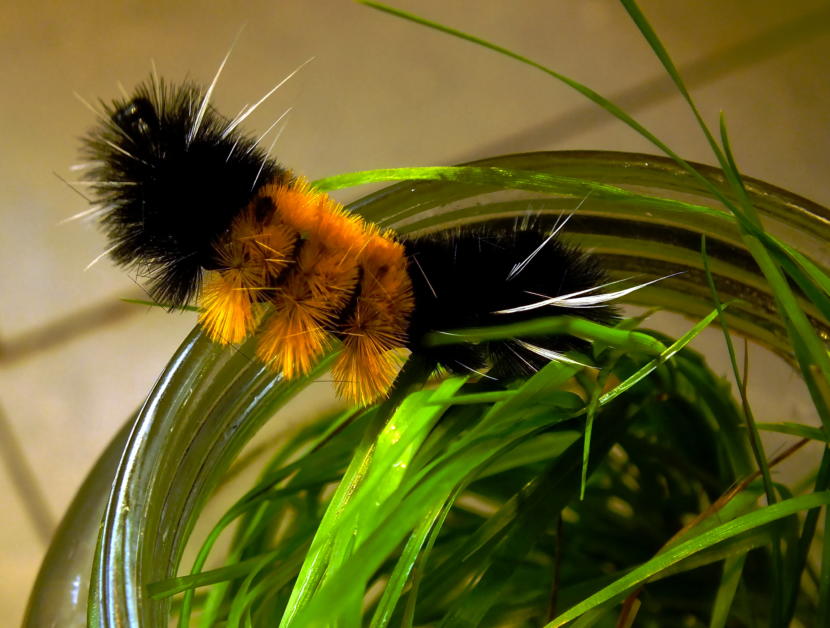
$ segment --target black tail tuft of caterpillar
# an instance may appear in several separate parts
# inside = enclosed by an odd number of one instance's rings
[[[607,277],[596,259],[554,237],[547,241],[549,234],[531,226],[523,227],[512,222],[506,223],[471,226],[405,240],[415,304],[409,328],[410,349],[421,353],[451,372],[462,373],[487,370],[488,375],[499,380],[530,375],[548,363],[550,359],[531,351],[522,341],[545,350],[560,352],[584,347],[587,343],[569,336],[532,337],[425,348],[419,342],[427,332],[510,324],[545,316],[572,315],[603,324],[612,324],[619,319],[616,309],[608,305],[589,307],[553,307],[506,314],[496,312],[540,301],[544,298],[571,294],[607,283]],[[538,250],[532,258],[518,273],[513,269]]]

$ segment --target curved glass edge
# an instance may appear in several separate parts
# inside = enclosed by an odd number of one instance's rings
[[[288,382],[251,358],[253,346],[226,347],[210,342],[197,327],[177,352],[141,409],[119,465],[103,519],[90,590],[87,621],[90,626],[147,626],[166,625],[171,601],[150,599],[142,584],[167,578],[175,574],[188,538],[202,506],[239,451],[276,409],[330,367],[331,357],[322,360],[308,376]]]
[[[87,613],[87,600],[89,592],[90,577],[101,521],[117,467],[135,419],[134,414],[115,435],[87,475],[58,526],[40,568],[28,601],[22,624],[23,628],[41,628],[45,626],[77,626],[84,625]]]
[[[102,520],[99,545],[93,567],[88,604],[88,624],[107,626],[142,625],[138,619],[142,588],[138,583],[141,579],[136,560],[137,549],[143,541],[141,520],[151,516],[147,509],[155,507],[150,501],[145,499],[144,488],[152,485],[159,470],[155,466],[167,438],[167,432],[175,429],[177,412],[191,397],[201,378],[219,358],[217,348],[206,340],[199,331],[194,331],[181,346],[163,372],[143,406],[129,436],[117,469]],[[132,594],[124,595],[124,590],[129,590]]]

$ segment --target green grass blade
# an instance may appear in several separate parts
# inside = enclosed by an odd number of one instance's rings
[[[416,527],[403,549],[385,587],[384,592],[372,618],[369,628],[384,628],[389,625],[406,583],[411,573],[419,559],[437,521],[442,520],[442,515],[446,515],[449,507],[445,506],[426,514],[422,522]]]
[[[716,218],[723,218],[724,214],[708,207],[678,200],[636,193],[607,183],[558,175],[547,172],[490,166],[446,166],[442,167],[408,167],[372,170],[338,174],[314,181],[311,185],[322,191],[330,191],[383,182],[398,181],[438,181],[451,182],[461,185],[473,185],[496,190],[515,189],[560,195],[580,200],[590,197],[594,201],[604,201],[636,206],[640,211],[652,208],[699,213]]]
[[[396,388],[388,400],[381,405],[371,425],[367,428],[341,481],[316,531],[315,536],[289,600],[280,625],[288,627],[307,602],[312,598],[317,587],[323,581],[338,529],[342,513],[367,474],[374,453],[375,439],[394,412],[397,405],[415,383],[424,381],[430,372],[425,365],[415,359],[410,359],[404,367],[396,382]]]
[[[812,510],[806,515],[798,543],[794,570],[790,583],[790,589],[786,601],[784,613],[785,619],[792,618],[795,613],[797,602],[801,588],[801,581],[808,564],[808,557],[813,541],[819,518],[820,510]],[[814,488],[816,492],[823,491],[830,487],[830,449],[825,448],[819,468]],[[825,597],[820,597],[820,603],[827,603]],[[822,565],[826,564],[824,556],[822,556]]]
[[[723,314],[723,309],[711,271],[706,250],[706,239],[704,234],[701,239],[701,254],[705,274],[712,298],[715,304],[728,353],[733,374],[738,385],[744,416],[748,430],[750,443],[758,468],[762,474],[768,503],[772,504],[777,501],[767,460],[748,398],[746,389],[747,385],[746,379],[747,373],[742,377],[738,366],[736,354],[727,322]]]
[[[753,236],[747,236],[743,239],[771,286],[783,321],[787,327],[794,350],[815,406],[826,430],[830,428],[830,396],[827,389],[827,383],[830,379],[830,363],[825,346],[810,323],[806,315],[799,305],[779,266],[775,263],[761,241]]]
[[[827,508],[825,508],[824,534],[823,535],[821,568],[819,584],[819,605],[816,625],[821,626],[825,626],[830,624],[830,526],[827,519]]]
[[[726,165],[723,169],[724,175],[729,183],[738,200],[739,204],[742,209],[742,213],[737,212],[737,207],[733,208],[739,218],[744,221],[749,221],[755,226],[760,227],[761,223],[756,209],[749,199],[745,185],[738,169],[737,164],[732,151],[725,120],[725,115],[722,111],[719,118],[719,124],[721,140],[723,147],[723,153],[726,160]]]
[[[716,156],[724,171],[727,171],[727,162],[721,150],[704,121],[670,56],[657,35],[634,0],[619,0],[637,26],[679,91],[690,107],[713,152]]]
[[[830,321],[830,282],[830,278],[820,269],[803,255],[781,243],[771,243],[771,252],[789,277],[795,281],[798,286],[813,305],[817,308],[824,320]]]
[[[664,345],[652,337],[641,332],[610,327],[584,319],[568,316],[538,318],[514,324],[426,333],[423,342],[425,346],[433,347],[465,343],[475,343],[488,340],[507,339],[521,337],[548,336],[556,334],[569,335],[610,345],[620,350],[649,355],[661,355],[665,349]]]
[[[407,595],[406,604],[403,610],[400,624],[402,628],[411,628],[415,622],[416,605],[421,583],[426,574],[426,566],[442,527],[445,522],[460,491],[460,489],[445,502],[444,507],[432,528],[424,546],[424,550],[420,554],[412,571],[411,586]]]
[[[250,568],[265,558],[269,560],[275,560],[285,551],[280,549],[271,551],[264,556],[247,559],[228,566],[184,576],[176,577],[148,584],[147,589],[149,595],[154,599],[158,599],[171,596],[178,593],[208,585],[224,582],[245,576],[250,572]]]
[[[724,560],[721,580],[713,606],[709,628],[725,628],[730,616],[736,593],[741,580],[746,559],[746,553],[741,555],[728,557]]]
[[[662,351],[659,357],[652,360],[610,391],[601,396],[600,403],[604,405],[628,390],[646,377],[660,365],[666,362],[687,345],[702,331],[718,317],[718,310],[713,310],[710,314],[698,322],[680,338],[670,346]]]
[[[759,430],[796,436],[803,439],[813,440],[826,443],[830,441],[828,437],[822,429],[791,422],[761,422],[756,424]]]
[[[619,596],[639,585],[684,559],[716,544],[758,527],[800,512],[827,505],[830,501],[830,492],[825,491],[782,501],[723,524],[703,534],[671,548],[628,573],[614,583],[569,609],[547,625],[546,628],[556,628],[576,618],[587,611]]]

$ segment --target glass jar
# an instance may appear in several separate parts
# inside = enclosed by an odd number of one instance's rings
[[[25,626],[112,626],[158,626],[167,624],[171,601],[149,599],[143,584],[175,576],[186,543],[203,506],[236,455],[271,415],[303,385],[299,382],[286,382],[248,357],[254,353],[249,343],[238,349],[216,346],[196,328],[177,351],[134,420],[130,421],[99,460],[67,512],[43,564],[27,610]],[[543,172],[616,186],[645,195],[625,202],[591,193],[555,195],[524,190],[507,190],[442,181],[403,182],[369,195],[349,206],[370,220],[404,234],[484,221],[535,221],[544,226],[564,214],[573,214],[561,237],[580,244],[602,259],[612,279],[639,275],[642,280],[681,273],[628,296],[625,302],[664,308],[697,318],[713,309],[700,252],[702,234],[706,236],[709,261],[722,301],[737,299],[728,309],[729,326],[792,361],[792,353],[765,279],[742,243],[732,217],[720,210],[699,182],[668,158],[629,153],[566,151],[520,154],[474,162],[473,166]],[[747,192],[770,232],[826,267],[830,237],[830,211],[769,184],[747,179]],[[647,197],[676,199],[713,208],[703,214],[651,201]],[[801,305],[827,338],[827,321],[805,300]],[[696,165],[700,173],[717,183],[722,181],[720,170]]]

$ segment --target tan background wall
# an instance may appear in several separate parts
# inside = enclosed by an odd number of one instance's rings
[[[118,96],[118,80],[128,88],[148,75],[152,58],[163,76],[209,81],[241,26],[245,26],[215,95],[218,107],[232,115],[312,55],[315,59],[250,120],[249,130],[263,130],[288,106],[295,108],[277,149],[282,162],[311,177],[374,167],[445,164],[501,153],[545,149],[586,148],[650,151],[645,141],[543,74],[487,51],[343,0],[296,0],[240,2],[50,2],[4,3],[0,25],[0,209],[3,227],[0,231],[0,394],[3,464],[0,468],[0,616],[4,625],[17,625],[51,529],[102,447],[144,396],[163,365],[194,322],[192,315],[169,315],[119,303],[118,297],[140,295],[132,280],[105,260],[84,273],[83,269],[104,247],[103,238],[88,224],[58,222],[85,208],[85,202],[53,175],[74,176],[66,168],[77,160],[78,137],[92,124],[92,114],[73,97],[73,91],[90,100]],[[642,7],[689,80],[708,120],[726,110],[736,155],[745,172],[830,206],[830,10],[820,0],[730,0],[710,2],[643,0]],[[397,5],[495,41],[549,65],[621,101],[662,138],[689,159],[712,161],[687,111],[666,82],[663,71],[620,6],[611,0],[426,1],[400,0]],[[791,376],[757,368],[754,375],[778,405],[761,404],[766,419],[796,418],[806,410]]]

